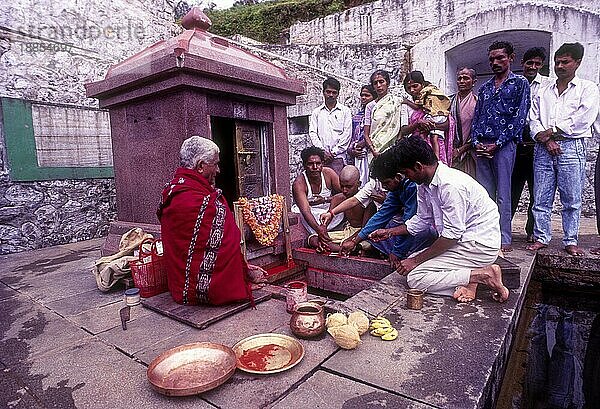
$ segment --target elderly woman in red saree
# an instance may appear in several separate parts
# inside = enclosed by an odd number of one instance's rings
[[[390,81],[389,73],[383,70],[376,70],[370,77],[371,84],[377,93],[377,99],[369,103],[365,108],[364,133],[365,139],[369,152],[368,156],[370,164],[373,157],[377,156],[395,143],[400,133],[401,123],[401,99],[388,92]]]
[[[431,146],[437,158],[446,165],[451,166],[453,154],[453,142],[455,130],[454,120],[450,113],[450,100],[439,88],[425,80],[421,71],[412,71],[407,74],[403,81],[406,92],[412,96],[413,102],[406,99],[401,101],[412,109],[408,126],[404,126],[401,131],[402,135],[418,135]]]
[[[219,147],[209,139],[193,136],[183,142],[180,152],[180,166],[176,171],[174,177],[165,187],[162,193],[162,200],[157,214],[160,221],[169,291],[177,303],[190,305],[203,304],[220,305],[243,300],[252,300],[250,275],[255,272],[261,274],[265,271],[255,266],[248,266],[241,252],[240,241],[241,233],[220,189],[215,188],[215,178],[219,170]]]

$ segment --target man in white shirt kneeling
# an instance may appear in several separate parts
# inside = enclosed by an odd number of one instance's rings
[[[509,291],[502,283],[500,267],[494,263],[499,253],[501,242],[498,208],[481,185],[471,177],[438,161],[431,147],[418,136],[400,140],[393,149],[399,168],[399,172],[418,184],[417,197],[417,213],[404,224],[390,229],[378,229],[369,236],[372,240],[382,240],[394,235],[415,235],[434,226],[439,234],[438,239],[428,248],[401,261],[397,272],[406,276],[409,287],[425,290],[434,294],[452,296],[459,302],[469,302],[475,298],[478,284],[484,284],[494,290],[493,298],[501,303],[509,298]]]

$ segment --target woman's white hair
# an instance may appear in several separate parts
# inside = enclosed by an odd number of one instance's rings
[[[219,154],[219,148],[212,140],[198,136],[192,136],[183,142],[180,151],[180,165],[185,168],[192,169],[196,169],[201,162],[212,163],[217,155]]]

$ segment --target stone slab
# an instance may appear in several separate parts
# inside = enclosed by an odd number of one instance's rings
[[[121,328],[121,321],[119,313],[120,309],[126,306],[124,302],[115,302],[110,304],[94,308],[88,309],[76,315],[69,316],[68,319],[87,331],[95,335],[109,330],[116,327]],[[131,319],[128,323],[128,328],[132,325],[135,320],[150,314],[150,311],[140,306],[136,306],[131,309],[130,313]]]
[[[354,257],[340,257],[336,255],[328,255],[316,253],[314,249],[298,248],[293,250],[294,259],[296,259],[308,262],[310,267],[327,271],[342,273],[349,275],[373,279],[380,279],[391,273],[393,270],[387,261],[368,258]]]
[[[284,372],[266,375],[260,375],[250,374],[237,370],[229,381],[220,387],[204,394],[203,397],[209,402],[220,408],[242,409],[246,408],[251,409],[264,407],[280,397],[313,371],[334,352],[338,349],[329,335],[323,334],[320,338],[311,340],[300,340],[305,349],[305,356],[299,364]],[[273,331],[293,336],[289,328],[289,323]]]
[[[352,296],[370,287],[377,282],[376,280],[363,278],[350,275],[317,269],[309,267],[306,272],[306,280],[309,287],[313,287],[319,289],[349,296]]]
[[[132,356],[137,352],[182,332],[187,331],[189,327],[181,323],[164,316],[153,313],[147,313],[140,316],[134,316],[135,310],[144,310],[137,306],[132,309],[132,319],[127,322],[127,329],[123,331],[119,316],[117,316],[118,324],[110,329],[95,335],[100,339],[104,340],[105,342],[118,348],[125,353]]]
[[[335,409],[344,408],[375,408],[379,407],[411,409],[417,409],[430,408],[431,406],[410,400],[401,396],[323,371],[318,371],[270,408],[272,409],[305,408]]]
[[[533,278],[548,284],[566,287],[576,287],[580,290],[594,291],[600,289],[600,256],[591,254],[587,251],[585,255],[577,257],[567,255],[562,248],[548,247],[537,252],[536,259],[536,267]],[[595,245],[596,247],[600,244],[600,239]]]
[[[0,407],[5,408],[41,409],[45,409],[40,403],[36,401],[36,397],[32,394],[18,376],[16,376],[12,370],[8,368],[4,368],[0,370],[0,389],[3,393],[0,393]]]
[[[128,357],[117,350],[96,339],[88,339],[59,351],[39,357],[35,362],[20,367],[16,372],[36,398],[46,407],[99,409],[128,408],[161,409],[167,407],[190,408],[211,408],[212,406],[197,396],[171,398],[161,395],[153,390],[146,377],[146,367]]]
[[[5,255],[0,255],[0,279],[4,279],[7,276],[13,276],[20,277],[29,269],[24,269],[21,267],[31,265],[33,260],[38,261],[38,260],[42,263],[46,263],[50,260],[66,256],[74,252],[72,249],[61,246],[54,246],[41,249],[27,251]]]
[[[0,301],[10,298],[11,298],[18,294],[17,291],[11,288],[5,284],[0,282]]]
[[[69,252],[61,256],[42,260],[38,263],[33,261],[14,270],[15,275],[6,275],[1,279],[4,283],[17,290],[44,304],[97,288],[95,280],[91,272],[91,267],[96,258],[82,253]]]
[[[333,302],[329,303],[328,307],[334,310],[347,313],[358,310],[361,310],[371,317],[377,316],[391,305],[399,301],[400,297],[405,297],[406,281],[406,277],[393,273],[374,284],[369,288],[362,291],[343,302]]]
[[[123,290],[115,290],[110,292],[104,293],[97,289],[93,289],[69,296],[56,301],[51,302],[45,305],[62,316],[74,316],[86,311],[121,301],[124,299]]]
[[[289,324],[290,316],[286,311],[284,302],[271,299],[257,305],[255,309],[247,309],[239,312],[232,318],[217,322],[202,331],[188,326],[187,330],[174,335],[135,353],[136,358],[148,365],[159,354],[171,348],[181,345],[194,342],[212,342],[230,346],[247,337],[258,334],[271,332],[280,327]]]
[[[415,311],[406,309],[405,287],[397,285],[397,274],[391,274],[380,284],[390,286],[389,295],[400,293],[391,309],[384,314],[400,332],[396,341],[386,342],[370,335],[362,337],[363,343],[355,350],[338,352],[323,365],[327,369],[368,384],[376,386],[431,405],[450,408],[485,407],[489,402],[491,391],[498,386],[512,337],[516,316],[515,308],[520,297],[513,292],[507,302],[500,304],[491,300],[491,292],[487,290],[481,291],[476,300],[468,304],[457,304],[452,298],[432,295],[425,295],[423,310]],[[366,292],[372,292],[375,286],[351,298],[349,302]]]
[[[214,323],[219,321],[251,306],[249,301],[245,302],[220,306],[211,306],[207,305],[199,306],[194,306],[182,305],[175,302],[169,293],[163,293],[153,297],[143,300],[142,305],[147,308],[178,321],[199,329],[203,329]],[[263,290],[254,290],[253,295],[255,304],[265,301],[271,298],[271,293]]]
[[[67,345],[75,343],[85,338],[89,339],[90,335],[71,323],[67,322],[58,315],[34,302],[24,295],[19,294],[13,297],[0,302],[0,350],[0,361],[10,368],[13,368],[36,359],[40,356]]]

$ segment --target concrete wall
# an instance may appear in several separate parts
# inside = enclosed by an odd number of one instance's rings
[[[40,101],[70,104],[74,106],[97,106],[96,100],[86,98],[83,83],[103,78],[109,66],[128,57],[159,40],[170,37],[179,29],[172,22],[172,1],[154,0],[149,1],[101,0],[89,1],[13,0],[0,3],[0,96]],[[10,164],[7,159],[4,136],[0,128],[0,254],[4,254],[103,236],[107,231],[108,224],[116,215],[114,181],[110,179],[59,180],[48,181],[16,182],[10,179]]]

